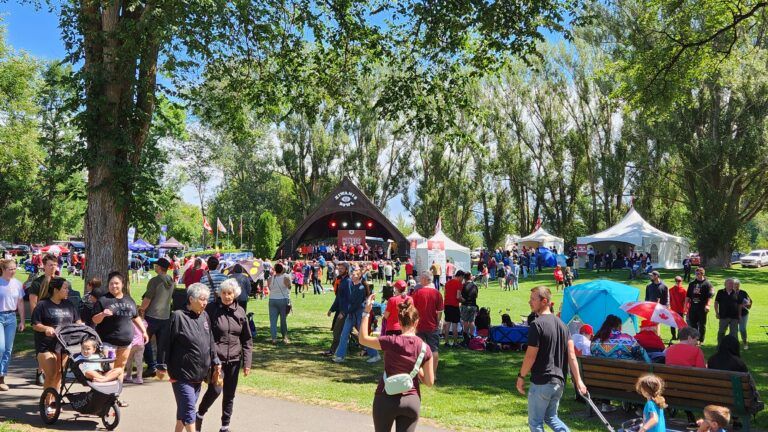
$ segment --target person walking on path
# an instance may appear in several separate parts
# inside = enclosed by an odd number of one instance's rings
[[[291,281],[288,275],[286,275],[284,266],[280,263],[275,263],[274,268],[275,274],[270,277],[268,281],[267,287],[269,291],[269,304],[268,302],[269,311],[271,342],[274,345],[277,341],[277,321],[279,316],[280,322],[280,329],[284,344],[291,344],[288,336],[287,319],[288,307],[290,304],[290,291]]]
[[[697,330],[700,337],[700,340],[703,344],[705,336],[707,316],[709,309],[709,303],[714,294],[713,287],[709,281],[705,276],[705,269],[699,266],[696,270],[696,277],[689,285],[687,290],[686,305],[688,312],[687,320],[689,325]]]
[[[147,365],[147,370],[142,376],[150,377],[155,375],[157,366],[156,358],[151,343],[151,339],[154,335],[156,342],[162,339],[162,333],[167,331],[171,310],[171,301],[176,285],[171,276],[167,274],[170,264],[166,258],[161,258],[155,262],[155,270],[157,275],[149,280],[146,291],[143,296],[139,309],[139,313],[147,323],[147,334],[150,341],[145,345],[144,354],[144,361]],[[161,357],[159,351],[156,357]],[[162,347],[158,345],[158,350]]]
[[[747,337],[747,333],[748,315],[753,303],[747,291],[741,290],[740,281],[739,279],[734,279],[734,286],[737,296],[737,301],[739,308],[739,331],[741,335],[743,344],[743,349],[748,351],[749,347]]]
[[[729,335],[737,336],[739,321],[739,307],[737,294],[734,288],[734,279],[728,278],[725,282],[725,287],[717,291],[714,302],[714,308],[716,317],[719,321],[719,328],[717,338],[719,344],[727,329]]]
[[[347,310],[339,309],[345,316],[345,320],[336,352],[332,360],[337,363],[344,363],[347,352],[350,335],[353,327],[357,328],[359,333],[361,328],[362,316],[364,303],[367,296],[367,290],[362,281],[360,270],[353,270],[351,280],[343,280],[339,287],[339,296],[345,295],[348,300],[338,304],[347,303]],[[372,348],[366,347],[366,352],[368,357],[367,362],[372,363],[378,362],[381,358],[378,352]],[[348,293],[341,292],[348,289]]]
[[[67,355],[57,350],[58,342],[55,336],[55,331],[57,327],[74,323],[81,324],[82,322],[74,305],[68,300],[70,283],[61,277],[54,277],[40,292],[39,301],[32,313],[31,321],[32,327],[35,332],[34,342],[39,368],[44,374],[43,388],[60,388],[62,376],[61,374],[62,366],[67,359]],[[47,406],[47,414],[53,414],[53,408]],[[51,400],[46,401],[49,405]]]
[[[588,391],[581,378],[573,344],[567,326],[550,311],[552,293],[549,289],[543,286],[532,288],[529,303],[532,311],[539,316],[531,324],[529,332],[528,345],[520,371],[517,377],[516,387],[519,393],[525,395],[525,377],[531,372],[531,382],[528,394],[528,423],[531,432],[543,432],[545,423],[556,432],[566,432],[570,429],[560,420],[557,414],[569,367],[578,392],[584,396]]]
[[[43,270],[44,274],[34,279],[31,284],[28,290],[29,302],[31,311],[34,310],[39,299],[40,293],[46,290],[50,281],[56,274],[59,268],[58,265],[58,258],[54,255],[50,253],[46,253],[42,258]]]
[[[419,417],[421,404],[420,383],[431,387],[434,383],[433,358],[428,344],[415,335],[419,320],[419,314],[412,301],[407,299],[399,304],[397,317],[402,331],[401,335],[386,335],[378,338],[370,336],[368,330],[369,318],[376,295],[370,295],[365,303],[358,340],[360,344],[368,348],[384,351],[384,375],[380,379],[375,392],[372,413],[375,432],[390,432],[393,424],[398,432],[415,432]],[[412,387],[399,393],[391,394],[386,391],[385,380],[403,374],[411,375]]]
[[[2,329],[0,331],[0,391],[8,391],[9,387],[5,382],[9,364],[12,356],[13,347],[16,331],[23,332],[25,328],[25,314],[23,298],[24,294],[23,286],[19,280],[14,277],[17,269],[17,265],[14,259],[2,259],[0,263],[0,326]],[[16,313],[18,312],[19,318],[19,322],[17,322]]]
[[[669,291],[670,309],[678,314],[683,318],[686,314],[686,304],[687,290],[683,285],[683,279],[679,275],[675,277],[675,284]],[[673,341],[677,339],[677,328],[670,326]]]
[[[125,285],[125,276],[118,272],[114,272],[108,276],[108,293],[100,298],[94,307],[93,321],[96,325],[96,330],[103,342],[116,347],[114,368],[125,368],[130,353],[135,331],[134,324],[143,334],[143,341],[146,346],[149,338],[141,318],[138,313],[138,309],[134,301],[130,296]],[[123,402],[120,406],[127,406]]]
[[[417,309],[420,318],[417,327],[417,334],[422,340],[428,344],[433,356],[433,369],[436,377],[437,373],[439,360],[439,354],[440,333],[439,325],[441,321],[444,308],[444,302],[438,286],[433,286],[429,284],[428,278],[422,278],[422,287],[416,290],[412,295],[414,307]]]
[[[164,333],[161,343],[164,349],[160,351],[167,357],[159,359],[158,376],[163,379],[166,371],[170,377],[177,406],[175,432],[193,432],[197,413],[196,406],[203,380],[212,376],[211,369],[217,374],[221,374],[221,362],[216,352],[213,336],[209,323],[209,318],[205,310],[210,295],[209,288],[201,283],[194,283],[187,290],[189,298],[186,309],[174,311],[171,315],[169,332]]]
[[[201,431],[203,418],[223,390],[221,426],[220,432],[228,432],[233,409],[233,403],[238,382],[239,371],[242,366],[244,376],[249,376],[252,360],[252,338],[245,311],[237,301],[242,292],[241,288],[235,279],[228,279],[220,285],[220,297],[214,303],[206,305],[206,312],[210,320],[216,353],[221,363],[223,379],[223,387],[209,385],[197,410],[195,427],[196,431]]]
[[[333,336],[332,343],[328,351],[324,352],[323,355],[328,356],[335,356],[335,352],[338,347],[345,320],[345,313],[341,311],[348,309],[348,298],[349,290],[342,290],[341,287],[345,278],[349,280],[349,266],[347,262],[339,262],[337,265],[338,274],[333,284],[335,297],[333,302],[327,313],[328,318],[333,314],[331,329]]]

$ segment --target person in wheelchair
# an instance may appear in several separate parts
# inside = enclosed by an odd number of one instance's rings
[[[89,381],[98,382],[108,382],[121,379],[123,375],[123,368],[114,368],[104,372],[102,370],[102,363],[94,362],[88,362],[88,360],[98,360],[102,359],[98,352],[98,342],[92,338],[86,338],[81,345],[81,353],[72,358],[77,362],[83,361],[78,365],[84,375]]]

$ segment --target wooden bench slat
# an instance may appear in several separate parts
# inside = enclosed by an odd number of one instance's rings
[[[626,392],[613,389],[599,388],[592,397],[605,398],[621,401],[626,401],[641,404],[645,404],[645,399],[634,392]],[[699,400],[693,400],[674,397],[665,397],[668,406],[673,407],[683,407],[688,408],[701,409],[710,404],[710,402]],[[723,403],[721,405],[726,407],[737,413],[735,405],[731,404]]]
[[[666,388],[664,394],[665,397],[673,398],[683,400],[698,401],[716,404],[724,404],[730,406],[734,406],[735,402],[732,395],[721,395],[709,394],[693,391],[686,391]],[[614,381],[605,381],[597,379],[587,379],[584,384],[590,389],[595,389],[596,393],[599,393],[598,389],[610,389],[616,391],[623,391],[627,393],[634,393],[634,387],[628,388],[626,384]],[[745,398],[745,407],[750,407],[752,401]]]
[[[592,366],[597,366],[606,367],[614,371],[639,371],[648,372],[652,366],[655,374],[663,373],[667,373],[671,375],[688,375],[692,371],[701,372],[709,377],[717,379],[726,379],[729,383],[732,375],[738,375],[743,382],[749,382],[749,374],[727,371],[708,369],[699,369],[687,367],[658,364],[651,364],[630,360],[621,360],[587,356],[583,356],[578,358],[583,367]],[[620,362],[622,367],[617,367],[616,362]]]
[[[665,379],[665,388],[670,389],[676,389],[684,391],[697,391],[701,389],[701,385],[698,383],[695,384],[691,383],[685,383],[670,381]],[[613,375],[611,376],[607,376],[611,381],[623,383],[634,392],[634,387],[638,377],[627,375]],[[733,393],[732,388],[723,386],[724,387],[708,387],[707,392],[718,395],[731,396]],[[599,377],[591,378],[592,375],[587,375],[592,379],[601,379]]]
[[[667,372],[659,371],[656,365],[654,365],[654,374],[664,379],[668,387],[676,383],[702,385],[706,385],[711,389],[721,389],[728,392],[723,394],[732,394],[732,385],[730,379],[710,378],[701,376],[712,371],[705,369],[688,369],[686,374],[671,374]],[[586,376],[590,373],[596,373],[603,377],[611,377],[623,381],[627,379],[636,381],[638,377],[648,373],[649,367],[647,364],[645,370],[623,370],[596,365],[584,364],[582,371]],[[751,383],[742,381],[742,388],[746,395],[751,389]],[[681,370],[676,370],[673,372],[678,372]]]

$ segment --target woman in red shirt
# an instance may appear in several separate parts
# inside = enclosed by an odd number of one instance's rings
[[[385,320],[384,335],[398,335],[403,333],[398,319],[399,313],[399,305],[405,301],[412,299],[406,293],[407,284],[402,280],[397,280],[393,286],[396,292],[394,296],[388,299],[386,307],[382,317]]]
[[[558,290],[559,291],[564,284],[564,275],[560,265],[557,265],[554,271],[554,277],[556,284],[556,290]]]
[[[205,271],[202,268],[202,258],[195,258],[193,266],[187,269],[182,276],[184,285],[188,288],[191,284],[200,282]]]
[[[682,277],[676,275],[675,280],[675,285],[669,289],[669,295],[670,309],[682,316],[686,316],[686,311],[685,309],[687,290],[683,285]],[[675,327],[671,327],[672,340],[678,340],[677,332]]]

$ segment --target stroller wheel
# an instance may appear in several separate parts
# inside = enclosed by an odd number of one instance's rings
[[[39,400],[39,409],[42,420],[47,424],[52,424],[56,422],[60,415],[62,407],[62,399],[56,389],[50,387],[45,389]]]
[[[118,426],[120,419],[120,409],[116,400],[107,410],[102,416],[102,420],[104,427],[108,430],[114,430]]]

